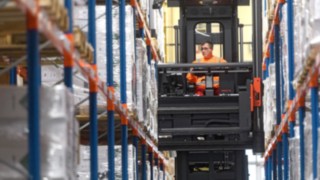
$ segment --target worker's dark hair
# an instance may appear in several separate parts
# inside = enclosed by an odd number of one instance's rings
[[[205,45],[203,44],[208,44],[211,49],[213,49],[213,43],[210,41],[206,41],[202,43],[201,46]]]

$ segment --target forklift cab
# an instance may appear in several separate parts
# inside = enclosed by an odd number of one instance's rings
[[[239,21],[237,15],[238,5],[249,5],[249,0],[237,0],[239,1],[231,0],[168,0],[168,7],[180,7],[180,19],[178,23],[179,35],[180,35],[178,40],[180,45],[180,55],[178,61],[181,63],[192,63],[192,61],[196,59],[197,51],[200,44],[206,41],[210,41],[214,44],[217,54],[214,55],[225,58],[229,62],[238,62],[238,43]]]
[[[255,87],[260,83],[257,72],[259,58],[245,64],[239,57],[238,44],[239,21],[237,15],[238,5],[248,5],[250,0],[168,0],[168,6],[180,7],[179,35],[176,41],[180,44],[176,58],[176,64],[164,64],[158,65],[158,89],[159,95],[158,116],[159,150],[177,150],[176,165],[176,180],[209,179],[234,179],[241,180],[247,179],[248,175],[246,169],[247,163],[245,149],[251,149],[255,152],[264,152],[263,122],[261,118],[261,109],[257,107],[261,99],[261,89]],[[211,41],[214,45],[214,55],[222,57],[229,63],[217,64],[194,64],[193,61],[201,57],[199,50],[200,45],[206,41]],[[187,82],[186,76],[190,69],[194,69],[191,73],[206,77],[206,85],[205,96],[194,96],[194,86]],[[220,94],[214,95],[212,87],[212,80],[213,76],[219,76]],[[206,169],[205,172],[198,169]]]

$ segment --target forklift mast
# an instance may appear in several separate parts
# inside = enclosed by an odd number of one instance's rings
[[[262,153],[264,149],[264,138],[262,112],[261,61],[262,57],[261,26],[261,0],[251,0],[253,13],[253,62],[245,62],[239,61],[238,34],[239,23],[237,10],[239,5],[249,5],[250,0],[168,0],[168,7],[180,7],[180,19],[178,23],[180,44],[178,64],[166,64],[158,65],[158,81],[159,97],[158,116],[159,150],[177,150],[176,165],[176,180],[248,180],[248,161],[245,153],[245,149],[253,149],[253,153]],[[213,42],[215,48],[220,48],[220,56],[226,59],[228,63],[220,64],[191,64],[196,58],[196,47],[207,41]],[[186,76],[191,69],[193,74],[197,76],[205,76],[205,83],[206,87],[204,96],[195,96],[194,91],[195,85],[188,83]],[[219,76],[219,95],[213,93],[212,78]]]
[[[222,55],[229,62],[238,62],[238,23],[237,10],[238,4],[230,0],[224,1],[217,1],[214,3],[212,1],[191,1],[186,0],[184,1],[179,1],[180,13],[179,28],[180,26],[180,55],[182,63],[190,63],[197,58],[195,58],[195,45],[203,43],[206,40],[211,41],[214,45],[223,44],[225,50]],[[206,23],[206,28],[204,33],[195,32],[195,27],[201,23]],[[212,28],[212,23],[219,24],[220,33],[213,33]]]

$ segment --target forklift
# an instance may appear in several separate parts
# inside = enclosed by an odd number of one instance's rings
[[[176,64],[158,64],[158,88],[159,92],[158,117],[159,149],[176,151],[175,168],[176,180],[245,180],[249,179],[248,168],[248,160],[244,150],[252,149],[255,154],[264,152],[264,135],[263,126],[261,69],[262,53],[262,9],[261,0],[167,0],[168,7],[180,7],[180,19],[178,23],[178,32],[176,38],[176,44],[180,44],[176,49]],[[238,6],[249,6],[251,2],[253,18],[252,37],[253,58],[252,62],[243,62],[243,58],[239,58],[239,54],[243,54],[243,48],[239,47],[239,40],[241,25],[238,18]],[[197,46],[207,41],[213,42],[215,48],[220,48],[220,56],[228,61],[223,64],[196,64],[192,63],[196,58]],[[187,82],[186,75],[192,69],[193,74],[200,76],[205,76],[206,87],[204,96],[194,96],[195,85]],[[219,76],[219,95],[213,93],[212,78]]]

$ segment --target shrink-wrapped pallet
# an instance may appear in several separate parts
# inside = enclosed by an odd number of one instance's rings
[[[88,146],[81,146],[80,149],[80,154],[81,154],[80,158],[80,163],[78,167],[78,179],[81,180],[86,180],[90,179],[90,147]],[[98,169],[99,179],[103,179],[104,180],[109,179],[107,178],[108,172],[108,146],[98,146]],[[136,154],[135,156],[136,151],[134,146],[130,145],[128,147],[128,179],[131,180],[137,180],[135,179],[136,167],[136,158],[135,160]],[[115,179],[122,179],[121,150],[121,146],[116,144],[115,149]]]
[[[289,141],[289,155],[290,175],[290,179],[293,180],[299,180],[300,178],[300,142],[299,131],[298,126],[296,129],[295,127],[295,132],[296,136],[294,138],[290,138]]]
[[[39,108],[40,130],[40,142],[41,176],[45,179],[75,179],[75,168],[77,153],[77,134],[75,133],[78,129],[77,122],[73,119],[74,112],[73,99],[71,93],[63,86],[57,86],[53,88],[48,88],[42,87],[40,91],[40,104]],[[28,165],[28,110],[28,102],[27,89],[23,87],[0,87],[0,99],[7,102],[0,107],[0,131],[3,135],[0,141],[0,159],[2,163],[0,165],[0,179],[27,179]]]
[[[308,179],[311,177],[313,177],[312,163],[306,163],[309,162],[313,162],[312,157],[312,123],[311,116],[310,112],[306,112],[305,121],[304,135],[305,149],[305,173],[306,177],[304,178]]]
[[[137,38],[136,40],[137,58],[135,63],[136,71],[136,83],[135,107],[137,115],[139,120],[143,122],[146,117],[147,112],[147,100],[145,96],[147,95],[147,90],[146,85],[147,87],[146,76],[148,63],[147,62],[146,44],[145,43],[143,39]]]
[[[126,101],[129,109],[133,110],[133,86],[132,81],[134,64],[135,60],[134,35],[134,26],[132,21],[134,14],[131,6],[126,6],[126,18],[125,22],[126,40],[126,49],[125,53],[126,61],[126,89],[127,97]],[[97,37],[96,46],[97,66],[99,78],[106,82],[107,71],[106,66],[107,66],[106,35],[106,23],[105,10],[105,6],[96,6],[96,39]],[[113,72],[114,80],[113,82],[117,98],[120,99],[120,86],[121,88],[120,79],[120,51],[119,18],[119,6],[113,6],[113,34],[112,38],[113,44]],[[87,32],[88,16],[88,6],[76,6],[75,9],[75,25],[78,25],[83,28],[84,31]]]

